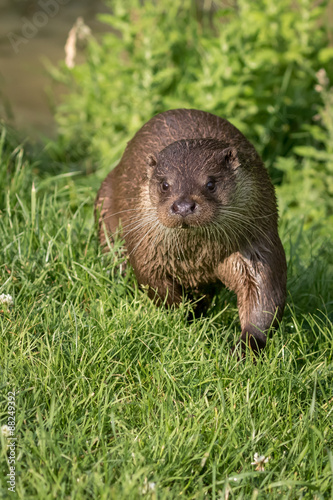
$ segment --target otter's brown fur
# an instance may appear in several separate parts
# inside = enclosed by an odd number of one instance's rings
[[[274,189],[262,161],[252,145],[241,132],[226,120],[206,112],[195,110],[177,109],[158,114],[145,124],[128,144],[119,165],[105,178],[96,198],[96,211],[99,215],[99,236],[102,246],[106,243],[106,234],[111,238],[121,226],[127,252],[139,283],[148,286],[151,299],[157,297],[168,305],[180,303],[184,290],[199,292],[211,284],[222,283],[237,294],[243,342],[247,342],[256,351],[266,345],[266,332],[282,317],[286,293],[286,259],[277,228],[278,216]]]

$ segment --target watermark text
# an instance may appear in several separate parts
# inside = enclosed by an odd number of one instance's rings
[[[51,18],[55,17],[58,13],[61,6],[68,4],[71,0],[39,0],[37,5],[41,8],[34,13],[30,19],[26,17],[21,17],[21,33],[19,34],[12,32],[8,32],[7,36],[15,53],[18,54],[22,44],[27,44],[29,40],[35,37],[41,28],[45,27]]]
[[[15,437],[16,423],[16,407],[15,392],[8,392],[7,399],[7,425],[3,425],[1,428],[1,432],[6,439],[7,453],[7,459],[9,470],[6,478],[7,480],[8,490],[15,493],[16,481],[16,442],[17,438]]]

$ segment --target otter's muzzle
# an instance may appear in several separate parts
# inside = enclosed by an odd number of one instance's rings
[[[183,217],[194,214],[197,208],[197,204],[194,200],[186,199],[184,200],[178,200],[173,203],[171,207],[171,213],[174,214],[179,215]]]

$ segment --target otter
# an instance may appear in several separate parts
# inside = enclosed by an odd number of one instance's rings
[[[95,202],[95,212],[99,225],[99,237],[101,245],[107,248],[106,244],[121,229],[128,257],[139,283],[147,287],[150,298],[167,306],[180,304],[184,293],[206,294],[208,288],[220,283],[236,293],[241,327],[240,341],[243,347],[248,346],[256,353],[265,347],[268,333],[282,317],[286,298],[286,258],[278,233],[278,216],[275,191],[263,162],[253,146],[238,129],[225,119],[203,111],[188,109],[175,109],[156,115],[144,125],[129,142],[119,164],[109,174],[102,183]]]

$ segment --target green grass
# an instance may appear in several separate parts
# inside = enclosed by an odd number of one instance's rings
[[[271,339],[263,356],[255,365],[249,355],[242,363],[229,353],[240,333],[235,299],[228,291],[222,293],[205,318],[189,323],[186,319],[192,306],[187,303],[169,312],[154,306],[136,283],[132,272],[120,274],[121,252],[118,246],[113,255],[102,255],[98,245],[92,212],[93,202],[99,183],[96,176],[50,175],[39,166],[27,162],[19,148],[13,151],[3,137],[0,170],[2,187],[0,195],[0,293],[12,294],[15,305],[0,312],[1,426],[7,423],[7,392],[16,390],[16,494],[7,491],[6,476],[8,469],[5,438],[1,437],[0,496],[27,499],[134,499],[143,497],[154,499],[216,499],[333,498],[333,244],[316,238],[316,232],[302,231],[300,220],[291,227],[281,227],[289,264],[288,304],[281,326]],[[252,464],[255,452],[270,458],[263,471],[256,471]]]

